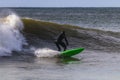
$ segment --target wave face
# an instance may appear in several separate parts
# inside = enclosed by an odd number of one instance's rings
[[[65,25],[53,23],[49,22],[41,21],[30,19],[24,19],[22,20],[23,22],[25,27],[24,30],[25,34],[24,34],[26,37],[28,44],[31,44],[29,45],[34,46],[40,48],[48,48],[57,50],[57,49],[54,43],[55,38],[61,31],[65,31],[70,45],[69,46],[68,48],[83,47],[86,49],[93,50],[107,51],[112,52],[112,51],[114,52],[118,52],[120,49],[120,33],[116,32],[108,31],[104,31],[95,29],[83,28],[77,26]]]
[[[12,12],[8,12],[7,16],[6,13],[2,12],[1,11],[2,15],[3,16],[0,16],[1,17],[0,20],[0,56],[10,56],[12,53],[12,51],[21,51],[22,49],[22,45],[25,44],[25,40],[23,36],[20,32],[23,28],[23,24],[19,17],[14,13]]]

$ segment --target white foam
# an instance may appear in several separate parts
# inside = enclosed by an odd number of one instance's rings
[[[38,57],[54,57],[58,55],[59,55],[59,53],[61,52],[57,51],[47,48],[44,48],[40,49],[36,49],[34,52],[34,54]]]
[[[20,32],[23,28],[23,24],[19,17],[14,13],[12,13],[7,16],[3,18],[3,16],[0,20],[0,56],[2,56],[6,55],[4,56],[11,55],[12,51],[18,51],[22,50],[22,45],[25,44],[25,40],[23,36]]]

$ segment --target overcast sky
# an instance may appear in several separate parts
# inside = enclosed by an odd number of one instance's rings
[[[120,7],[120,0],[0,0],[0,7]]]

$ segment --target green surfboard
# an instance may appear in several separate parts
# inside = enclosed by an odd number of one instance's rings
[[[61,52],[60,56],[63,57],[71,57],[77,54],[78,54],[84,50],[84,48],[74,48],[76,49],[72,49]]]

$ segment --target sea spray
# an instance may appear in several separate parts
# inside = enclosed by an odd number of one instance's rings
[[[10,13],[9,15],[5,16],[6,17],[1,16],[0,23],[0,56],[10,56],[13,50],[14,51],[21,51],[22,49],[23,44],[25,44],[25,40],[23,36],[20,32],[23,28],[23,24],[19,17],[14,13]]]
[[[43,49],[38,49],[34,50],[34,52],[35,56],[40,57],[50,57],[48,58],[53,57],[54,57],[60,54],[60,53],[61,52],[57,51],[47,48],[41,48]]]

